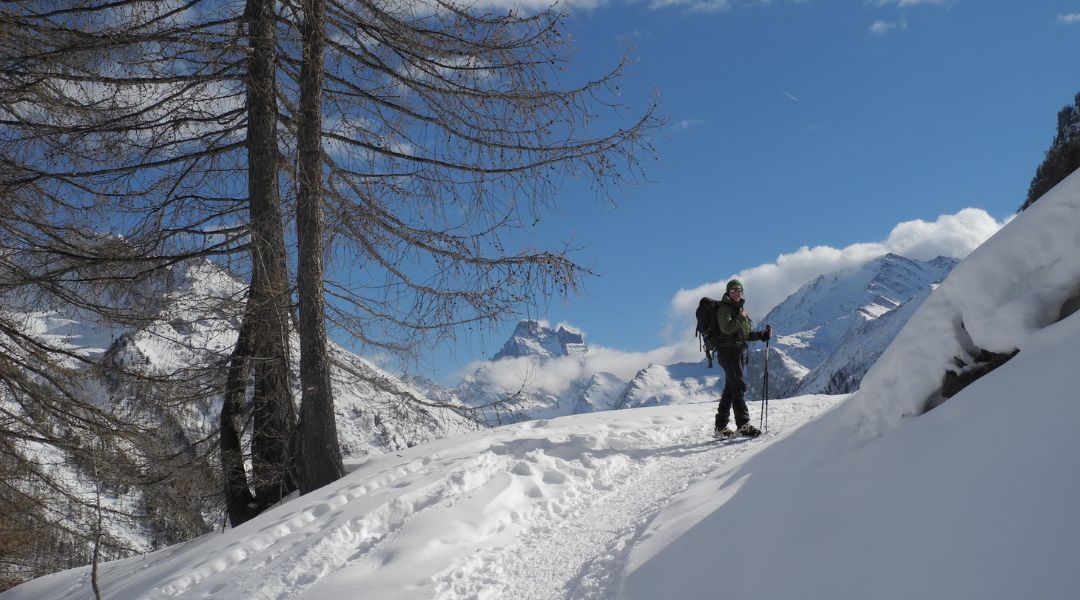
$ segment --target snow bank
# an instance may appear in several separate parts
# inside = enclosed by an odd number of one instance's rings
[[[516,424],[439,440],[392,454],[365,457],[345,478],[272,509],[241,526],[160,551],[99,565],[103,596],[112,600],[159,600],[201,598],[220,600],[318,600],[358,597],[394,600],[474,600],[478,598],[601,600],[607,596],[608,575],[621,563],[624,546],[666,501],[721,465],[750,454],[836,403],[838,397],[812,396],[774,402],[770,412],[771,431],[760,437],[719,443],[711,436],[713,403],[612,411]],[[2,600],[92,600],[89,566],[38,578],[1,594]]]
[[[1080,473],[1074,464],[1080,448],[1074,425],[1080,421],[1080,313],[1068,315],[1080,292],[1080,173],[1076,172],[965,259],[916,312],[849,401],[741,464],[722,467],[659,513],[629,552],[613,596],[622,599],[747,597],[756,599],[1073,598],[1080,589],[1080,511]],[[930,412],[923,412],[926,400],[936,393],[955,356],[971,363],[979,350],[1020,353]]]
[[[610,595],[621,600],[752,598],[759,600],[803,598],[906,600],[913,598],[1074,598],[1080,587],[1080,572],[1075,568],[1080,554],[1080,475],[1074,461],[1080,454],[1080,437],[1074,433],[1080,414],[1075,390],[1080,386],[1080,313],[1026,337],[1019,355],[934,410],[861,447],[822,459],[823,450],[845,446],[845,440],[827,437],[834,430],[829,423],[849,417],[844,405],[734,468],[722,468],[663,510],[652,522],[630,553],[619,588]]]
[[[902,417],[921,413],[927,400],[939,390],[944,373],[955,368],[954,356],[971,365],[981,349],[1005,353],[1021,347],[1032,333],[1058,320],[1067,301],[1080,295],[1080,171],[1071,175],[964,259],[916,312],[868,374],[852,400],[850,409],[861,412],[860,439],[871,439],[898,425]]]

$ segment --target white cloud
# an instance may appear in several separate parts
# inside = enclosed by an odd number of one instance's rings
[[[884,241],[853,244],[841,249],[825,246],[803,247],[793,253],[780,255],[775,262],[754,267],[732,275],[742,280],[747,290],[747,302],[754,318],[759,319],[802,285],[815,277],[858,265],[890,252],[914,259],[928,260],[940,255],[962,258],[1000,229],[1006,222],[999,222],[982,209],[966,208],[955,214],[939,216],[936,221],[913,220],[898,224]],[[701,296],[720,297],[730,276],[724,279],[677,292],[670,304],[674,316],[691,315]]]
[[[691,356],[675,346],[665,346],[646,352],[630,352],[589,344],[588,360],[583,362],[577,357],[560,357],[542,361],[534,357],[509,358],[496,361],[475,361],[464,368],[461,375],[469,375],[508,394],[514,393],[524,385],[529,391],[541,391],[555,395],[565,392],[572,383],[602,372],[611,373],[628,382],[642,368],[652,363],[667,364],[688,360],[697,360],[697,355]]]
[[[733,6],[732,0],[652,0],[649,6],[653,9],[661,9],[671,7],[679,7],[684,8],[692,12],[701,12],[712,13],[730,10]]]
[[[1080,13],[1073,13],[1071,14],[1063,14],[1058,16],[1057,21],[1064,24],[1068,25],[1072,25],[1080,23]]]
[[[876,20],[868,27],[871,34],[879,36],[884,36],[894,30],[905,30],[907,25],[905,21],[888,22],[880,20]]]

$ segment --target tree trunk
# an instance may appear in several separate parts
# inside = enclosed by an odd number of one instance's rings
[[[303,0],[303,58],[300,81],[300,111],[298,121],[298,162],[299,188],[297,208],[298,266],[301,401],[300,418],[297,435],[297,458],[301,492],[306,493],[339,479],[344,473],[338,440],[327,348],[323,287],[324,275],[324,243],[321,130],[322,126],[322,93],[325,9],[323,0]]]
[[[238,339],[230,360],[220,420],[219,440],[224,481],[224,491],[227,514],[231,525],[235,527],[257,515],[262,508],[251,492],[245,468],[241,439],[242,426],[240,419],[247,386],[247,380],[250,373],[251,333],[253,325],[249,312],[245,312],[239,332]]]
[[[251,225],[252,282],[248,301],[251,305],[252,331],[252,356],[255,375],[252,456],[255,496],[262,504],[275,503],[296,488],[288,468],[288,448],[296,417],[289,386],[288,344],[290,299],[283,228],[278,185],[279,161],[276,127],[278,122],[275,65],[275,17],[273,0],[248,0],[246,11],[250,50],[247,92],[249,205]]]

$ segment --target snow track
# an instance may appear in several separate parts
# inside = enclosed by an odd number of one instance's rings
[[[631,432],[610,431],[598,433],[594,445],[570,445],[580,454],[572,459],[552,462],[546,454],[531,456],[530,470],[542,472],[544,477],[564,480],[560,490],[535,509],[523,524],[521,532],[509,543],[477,552],[438,575],[435,599],[444,600],[499,598],[534,599],[606,599],[610,576],[621,565],[627,549],[633,544],[653,516],[686,488],[734,458],[774,439],[777,435],[833,402],[830,398],[819,403],[774,403],[769,432],[757,439],[738,438],[717,442],[710,434],[714,405],[688,407],[686,416],[650,419],[649,427]],[[621,448],[617,453],[607,454],[600,447],[605,439],[609,445]],[[566,468],[586,471],[587,477],[566,476]]]
[[[715,403],[635,409],[527,422],[431,443],[402,453],[369,458],[341,481],[289,502],[240,527],[153,554],[102,565],[101,585],[113,600],[159,600],[197,598],[220,600],[277,600],[366,598],[402,600],[531,599],[607,600],[628,554],[656,514],[689,487],[740,456],[761,447],[835,403],[840,397],[810,396],[770,403],[770,431],[758,439],[715,440],[710,432]],[[74,570],[60,600],[86,599],[88,571]]]

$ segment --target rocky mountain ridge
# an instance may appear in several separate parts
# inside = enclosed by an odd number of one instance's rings
[[[512,335],[498,352],[490,360],[496,361],[506,358],[521,358],[525,357],[550,358],[566,356],[585,358],[588,352],[582,333],[560,326],[555,330],[540,321],[524,320],[518,323]]]
[[[810,280],[773,309],[754,329],[770,323],[777,334],[768,346],[770,399],[810,393],[847,393],[857,388],[861,379],[933,288],[959,261],[945,256],[922,262],[894,254],[886,254],[861,265]],[[590,356],[583,335],[560,327],[557,331],[538,321],[521,321],[503,348],[487,363],[482,364],[449,393],[462,402],[476,406],[498,403],[513,407],[513,414],[501,413],[495,423],[600,410],[717,400],[723,388],[723,371],[705,366],[705,361],[670,364],[649,364],[627,382],[608,372],[589,375],[590,369],[566,369],[565,358],[573,358],[585,366]],[[761,399],[766,347],[756,343],[750,345],[746,371],[748,400]],[[520,376],[508,382],[496,363],[514,359]]]
[[[124,325],[107,323],[93,314],[45,297],[30,301],[3,297],[0,308],[6,321],[17,324],[27,335],[70,352],[65,377],[78,378],[78,388],[95,407],[122,416],[157,436],[146,444],[166,445],[163,453],[190,459],[197,489],[192,498],[169,498],[170,489],[151,494],[136,486],[105,486],[109,491],[94,501],[96,481],[93,469],[55,453],[63,451],[30,443],[18,445],[17,451],[49,466],[55,479],[67,488],[39,500],[57,514],[67,514],[65,506],[50,504],[70,496],[91,507],[98,501],[114,515],[104,524],[110,547],[145,552],[191,537],[219,525],[222,514],[213,497],[220,492],[216,456],[212,451],[220,423],[224,375],[237,335],[245,286],[226,271],[206,260],[177,265],[168,275],[115,295],[117,303],[135,303],[147,313],[136,322]],[[345,461],[358,460],[369,454],[390,453],[450,435],[478,429],[483,425],[441,402],[427,397],[416,387],[337,344],[330,345],[339,444]],[[294,386],[298,386],[299,343],[295,334],[290,341]],[[142,456],[134,444],[125,454],[154,470],[156,457]],[[17,416],[21,408],[0,390],[0,410]],[[292,395],[299,402],[299,387]]]

